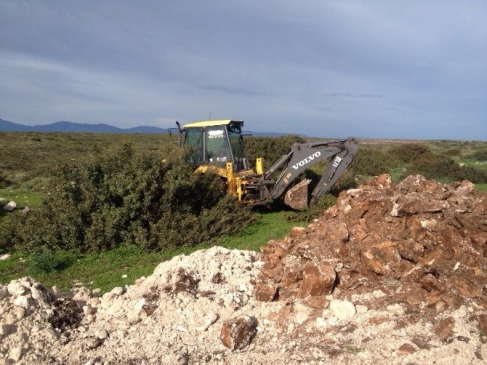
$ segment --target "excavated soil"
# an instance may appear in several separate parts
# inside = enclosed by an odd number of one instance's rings
[[[272,240],[258,253],[216,247],[161,263],[150,276],[125,287],[116,288],[100,297],[84,287],[76,287],[68,294],[43,285],[30,278],[19,279],[0,287],[0,364],[375,364],[485,364],[487,360],[487,196],[476,191],[468,181],[446,185],[412,175],[395,186],[388,175],[381,175],[366,185],[341,193],[336,204],[306,228],[293,228],[284,240]]]

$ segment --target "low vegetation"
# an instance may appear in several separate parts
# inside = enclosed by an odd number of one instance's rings
[[[162,162],[160,154],[148,152],[136,152],[129,144],[123,143],[105,151],[95,150],[86,158],[63,166],[51,176],[50,195],[45,198],[40,206],[28,214],[16,212],[9,226],[0,237],[17,251],[35,253],[46,250],[73,250],[81,253],[106,251],[129,243],[148,251],[158,251],[193,245],[210,240],[223,234],[237,234],[252,220],[251,208],[238,206],[237,202],[227,195],[219,177],[213,174],[194,174],[191,167],[185,162],[187,151],[165,144],[167,158]]]
[[[470,180],[482,191],[487,191],[487,143],[447,141],[373,143],[375,141],[363,141],[351,169],[342,177],[329,194],[325,194],[315,207],[301,212],[288,211],[278,201],[270,208],[277,208],[276,212],[256,211],[241,205],[227,195],[219,177],[211,174],[193,174],[193,168],[185,162],[190,151],[177,148],[163,135],[103,135],[48,133],[1,133],[2,158],[0,165],[0,197],[16,201],[18,207],[12,212],[0,211],[0,254],[7,252],[13,254],[7,261],[0,261],[0,283],[20,276],[31,275],[49,284],[67,288],[75,280],[107,290],[116,285],[133,282],[137,277],[148,275],[160,261],[181,253],[187,253],[216,244],[231,248],[259,250],[269,239],[284,236],[293,225],[306,225],[334,203],[340,191],[354,187],[376,175],[389,172],[396,182],[411,174],[417,174],[446,183],[456,180]],[[288,136],[276,138],[249,137],[247,141],[249,160],[254,164],[257,157],[264,157],[266,169],[287,151],[292,144],[306,142],[301,136]],[[317,179],[325,167],[322,163],[305,172],[306,177]]]

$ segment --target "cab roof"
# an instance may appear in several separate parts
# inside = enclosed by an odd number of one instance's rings
[[[228,125],[232,122],[236,122],[242,125],[243,125],[243,121],[241,120],[212,120],[208,121],[204,121],[189,123],[183,126],[183,128],[204,127],[213,126]]]

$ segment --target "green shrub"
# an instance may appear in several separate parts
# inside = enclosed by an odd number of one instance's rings
[[[9,241],[20,251],[36,252],[40,246],[52,250],[75,250],[79,252],[97,252],[109,250],[126,243],[132,243],[146,250],[161,250],[185,245],[190,246],[212,239],[220,234],[240,232],[253,218],[249,207],[242,206],[227,195],[226,190],[219,176],[210,173],[196,174],[191,166],[186,163],[190,151],[167,144],[162,153],[136,152],[130,144],[123,143],[105,152],[95,151],[83,161],[77,161],[69,165],[65,165],[52,177],[49,197],[44,200],[41,207],[26,214],[12,214],[11,230],[1,237],[0,241]],[[166,157],[162,162],[161,155]]]
[[[428,179],[433,179],[446,182],[468,180],[473,183],[483,183],[487,181],[487,172],[476,169],[470,166],[461,166],[449,157],[434,154],[424,155],[417,159],[403,174],[403,178],[409,175],[418,174],[422,175]]]
[[[389,171],[394,165],[395,160],[390,158],[385,152],[380,149],[369,146],[361,146],[356,155],[352,164],[353,175],[358,176],[375,176],[390,172]]]
[[[255,166],[256,158],[260,157],[264,159],[264,165],[265,169],[269,168],[284,155],[290,151],[291,146],[295,143],[304,143],[307,141],[298,135],[289,135],[288,136],[274,137],[250,137],[245,139],[245,143],[247,152],[247,156],[251,166]]]
[[[48,249],[44,249],[38,253],[33,253],[29,261],[28,269],[31,273],[36,274],[46,274],[62,270],[71,265],[76,261],[78,257],[75,253],[63,251],[59,252],[54,252]]]
[[[462,151],[458,148],[452,148],[447,150],[443,153],[445,156],[454,157],[462,157]]]
[[[487,161],[487,149],[483,149],[483,150],[478,151],[471,155],[472,158],[478,161]]]
[[[404,163],[408,164],[412,163],[418,159],[427,156],[431,156],[432,152],[429,147],[423,144],[417,143],[405,143],[395,146],[391,147],[388,152],[390,158],[395,159]]]
[[[11,180],[10,182],[7,176],[2,169],[1,171],[0,169],[0,189],[2,189],[6,188],[11,185]]]

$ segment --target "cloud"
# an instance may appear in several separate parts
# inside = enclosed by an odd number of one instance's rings
[[[104,123],[125,127],[140,125],[172,126],[174,120],[187,121],[204,119],[208,117],[245,119],[247,129],[325,136],[329,133],[338,136],[348,135],[391,138],[487,138],[485,115],[487,68],[485,61],[487,42],[487,4],[482,2],[432,1],[385,2],[339,1],[260,1],[230,2],[219,0],[184,3],[149,0],[142,2],[105,0],[63,1],[6,0],[0,3],[0,114],[1,118],[28,124],[50,123],[61,119],[82,122]]]

